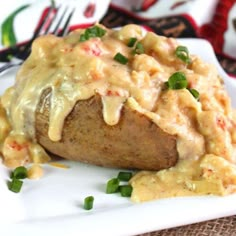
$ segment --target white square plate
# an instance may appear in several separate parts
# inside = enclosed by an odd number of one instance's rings
[[[232,195],[224,197],[211,196],[193,197],[185,197],[165,199],[138,204],[131,202],[129,198],[123,198],[116,194],[105,194],[106,181],[116,176],[119,170],[104,168],[84,164],[62,160],[60,162],[67,164],[71,168],[67,169],[56,168],[48,165],[44,166],[45,175],[39,180],[25,180],[22,191],[18,194],[8,191],[6,182],[9,178],[9,172],[4,166],[0,165],[0,235],[14,236],[29,235],[37,236],[54,234],[58,236],[99,235],[107,236],[126,235],[133,235],[207,220],[236,214],[236,195]],[[211,45],[206,41],[199,39],[181,39],[180,42],[188,47],[191,54],[197,54],[207,62],[215,64],[224,80],[227,89],[232,99],[232,103],[236,108],[236,81],[228,77],[220,66],[215,56]],[[0,94],[9,86],[13,83],[16,70],[13,70],[0,77],[1,86],[0,89]],[[89,195],[95,196],[94,207],[91,211],[87,211],[82,208],[84,198]]]

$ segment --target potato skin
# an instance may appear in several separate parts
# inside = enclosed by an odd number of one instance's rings
[[[119,124],[112,126],[107,125],[104,121],[102,113],[102,104],[100,95],[96,95],[87,100],[82,100],[78,101],[72,111],[65,120],[61,140],[57,142],[51,141],[48,136],[48,126],[50,103],[50,96],[51,92],[48,88],[42,95],[36,111],[36,137],[39,143],[47,150],[52,153],[67,159],[79,161],[96,165],[108,167],[149,170],[158,170],[168,168],[176,164],[178,158],[178,154],[176,148],[176,137],[166,133],[144,115],[132,110],[125,105],[122,110]]]

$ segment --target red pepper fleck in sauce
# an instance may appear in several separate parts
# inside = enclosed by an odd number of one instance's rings
[[[225,130],[226,126],[226,123],[224,119],[219,117],[217,119],[217,125],[223,130]]]
[[[15,150],[19,151],[25,148],[28,148],[28,145],[26,143],[22,144],[20,144],[15,141],[14,141],[10,143],[9,142],[9,147],[10,147]]]
[[[87,44],[86,42],[83,47],[83,48],[89,55],[100,56],[102,52],[97,43],[96,42],[92,44],[91,43]]]
[[[107,90],[107,94],[105,95],[110,96],[120,96],[119,92],[117,91]]]

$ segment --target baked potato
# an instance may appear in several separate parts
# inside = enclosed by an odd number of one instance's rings
[[[4,164],[10,167],[26,165],[30,162],[40,163],[49,161],[46,151],[68,159],[108,167],[148,170],[157,170],[158,172],[140,171],[130,181],[133,188],[132,199],[137,202],[171,196],[183,196],[209,193],[223,195],[236,192],[236,173],[235,169],[236,155],[236,112],[231,106],[229,97],[215,67],[202,61],[199,57],[190,54],[185,46],[179,44],[175,39],[163,37],[150,32],[143,35],[141,28],[136,25],[127,25],[118,30],[110,30],[101,25],[96,25],[87,29],[78,30],[63,38],[59,38],[52,35],[43,36],[36,39],[33,44],[31,53],[18,72],[14,86],[8,89],[1,98],[0,109],[0,150],[3,156]]]
[[[63,38],[48,35],[37,38],[32,45],[32,51],[28,59],[24,63],[17,74],[15,85],[4,94],[1,100],[2,106],[6,111],[12,131],[2,137],[1,150],[4,157],[4,162],[13,165],[24,165],[31,161],[38,162],[47,160],[41,146],[48,152],[58,155],[64,158],[109,167],[149,170],[159,170],[169,168],[187,160],[198,160],[206,154],[213,154],[234,162],[235,144],[236,140],[234,118],[229,99],[216,70],[196,56],[190,55],[186,47],[182,46],[174,39],[160,36],[148,31],[144,36],[140,27],[136,25],[127,25],[118,30],[110,30],[101,25],[96,25],[87,29],[78,30]]]
[[[39,143],[48,151],[64,158],[93,164],[102,166],[151,170],[159,170],[164,168],[168,168],[176,164],[178,158],[178,154],[176,148],[176,136],[168,134],[161,129],[148,118],[125,105],[122,110],[120,119],[118,124],[111,126],[106,124],[103,118],[101,96],[98,94],[86,100],[82,100],[77,102],[70,114],[66,117],[62,131],[62,135],[60,141],[54,142],[48,137],[48,130],[50,103],[50,96],[51,90],[49,89],[44,91],[42,95],[36,111],[36,137]]]
[[[11,134],[3,141],[2,150],[5,165],[12,166],[25,165],[31,161],[36,162],[47,161],[48,158],[42,147],[48,152],[64,158],[102,166],[122,168],[150,170],[157,170],[169,168],[176,164],[179,156],[177,149],[177,135],[164,131],[152,117],[148,117],[145,113],[156,109],[156,103],[163,87],[164,81],[156,79],[157,73],[163,70],[161,64],[150,55],[149,49],[153,39],[159,39],[155,36],[141,42],[143,37],[141,27],[134,25],[129,25],[122,28],[118,31],[107,29],[101,25],[96,25],[87,29],[75,31],[63,38],[56,37],[52,35],[43,36],[36,39],[33,44],[31,53],[18,72],[15,85],[8,90],[1,99],[12,126]],[[128,104],[130,97],[139,105],[135,108]],[[135,39],[131,45],[127,45],[130,39]],[[180,62],[176,59],[176,65]]]

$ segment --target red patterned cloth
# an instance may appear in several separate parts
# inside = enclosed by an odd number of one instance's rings
[[[218,4],[211,22],[202,26],[199,36],[204,38],[210,41],[222,65],[229,74],[236,76],[236,62],[235,64],[236,56],[236,0],[221,0]]]

